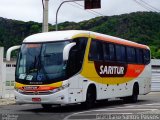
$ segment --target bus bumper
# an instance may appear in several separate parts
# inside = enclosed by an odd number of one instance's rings
[[[65,90],[62,90],[58,92],[52,94],[46,95],[27,95],[20,93],[19,92],[15,90],[14,93],[15,91],[15,99],[17,104],[67,104],[68,102],[68,89],[63,89]]]

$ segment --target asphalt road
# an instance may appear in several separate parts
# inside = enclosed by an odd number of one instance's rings
[[[90,109],[91,110],[86,110],[79,105],[59,106],[53,106],[53,108],[48,110],[44,110],[41,106],[41,105],[31,105],[29,104],[19,105],[13,104],[15,105],[10,105],[0,106],[0,120],[68,120],[91,120],[89,119],[96,120],[94,119],[101,120],[107,120],[105,119],[112,120],[122,120],[120,119],[128,120],[132,120],[130,119],[137,120],[143,119],[146,120],[159,120],[160,118],[160,92],[154,92],[147,95],[143,95],[139,96],[139,101],[136,103],[125,103],[121,100],[114,100],[106,102],[100,103],[96,103],[94,108]]]

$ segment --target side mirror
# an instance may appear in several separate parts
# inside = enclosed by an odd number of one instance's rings
[[[14,50],[18,49],[22,46],[19,45],[18,46],[14,46],[9,48],[7,51],[6,56],[6,60],[9,61],[10,61],[11,56],[11,52]]]
[[[74,42],[69,44],[68,44],[64,47],[63,52],[63,61],[67,61],[69,56],[69,53],[72,47],[76,45],[76,43]]]

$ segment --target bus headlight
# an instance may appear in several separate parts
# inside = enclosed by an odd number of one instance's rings
[[[63,90],[69,87],[70,84],[69,83],[64,85],[63,85],[60,87],[56,88],[52,90],[50,90],[50,92],[55,93],[59,91]]]

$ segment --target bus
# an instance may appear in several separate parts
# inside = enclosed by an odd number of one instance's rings
[[[94,32],[89,31],[77,30],[68,30],[64,31],[58,31],[34,34],[24,39],[21,46],[17,61],[15,76],[15,97],[17,103],[26,104],[41,104],[43,108],[49,108],[53,105],[64,105],[76,103],[81,103],[89,108],[93,106],[95,102],[102,100],[106,100],[114,98],[119,98],[125,101],[136,102],[138,99],[138,95],[144,95],[150,92],[151,86],[151,77],[150,50],[148,46],[140,44],[119,38]]]

